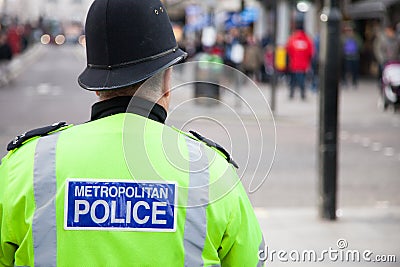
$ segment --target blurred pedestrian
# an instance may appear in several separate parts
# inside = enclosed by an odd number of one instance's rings
[[[261,82],[266,83],[270,81],[271,75],[271,69],[269,68],[270,50],[271,46],[273,51],[273,46],[274,44],[272,39],[271,33],[266,33],[261,40],[260,44],[262,48],[264,60],[263,59],[263,63],[260,68],[261,77],[260,75]],[[273,69],[273,64],[272,66],[272,71]]]
[[[358,87],[359,69],[360,54],[362,46],[361,38],[355,33],[352,26],[348,25],[344,29],[344,35],[342,40],[342,44],[343,66],[344,68],[342,72],[342,77],[343,85],[347,87],[347,76],[350,75],[352,79],[352,85],[355,90]]]
[[[21,51],[22,42],[19,28],[17,24],[15,23],[14,23],[9,27],[7,35],[9,45],[10,45],[12,52],[13,55],[16,55],[20,53]]]
[[[314,53],[312,58],[311,84],[311,89],[313,92],[317,92],[318,91],[319,83],[319,60],[320,40],[320,35],[318,34],[316,34],[313,39],[314,45]]]
[[[378,62],[379,66],[379,81],[381,81],[383,69],[385,64],[389,62],[389,61],[400,60],[399,56],[400,50],[400,41],[397,37],[394,27],[388,26],[382,31],[378,32],[374,42],[374,53],[375,57]]]
[[[219,56],[222,60],[223,59],[225,52],[225,43],[224,36],[222,33],[218,33],[216,37],[216,41],[214,45],[211,47],[210,52],[213,55]]]
[[[23,52],[32,44],[33,40],[32,34],[33,30],[33,28],[31,24],[30,23],[26,23],[26,24],[20,26],[21,42],[21,52]]]
[[[261,266],[260,251],[265,249],[261,229],[245,190],[235,170],[236,164],[225,150],[215,143],[194,132],[186,133],[164,124],[170,103],[172,66],[184,59],[187,54],[178,48],[165,7],[159,0],[95,0],[89,10],[85,26],[87,58],[86,68],[77,80],[85,90],[94,91],[100,100],[93,105],[91,120],[83,125],[69,126],[62,122],[28,132],[14,139],[8,146],[9,153],[2,161],[0,167],[0,266]]]
[[[302,19],[297,19],[295,25],[295,29],[294,33],[290,36],[286,46],[287,52],[289,72],[290,72],[290,91],[289,98],[293,99],[294,95],[295,87],[299,86],[301,93],[301,99],[306,100],[305,83],[306,74],[310,67],[312,58],[314,52],[313,43],[310,37],[305,33]]]
[[[271,81],[272,75],[273,75],[275,70],[274,63],[274,48],[273,44],[268,44],[267,46],[266,44],[264,55],[264,70],[265,80],[263,81]]]
[[[11,61],[12,57],[12,52],[7,40],[7,36],[4,32],[0,32],[0,85],[8,83],[10,78],[9,67],[9,62]]]
[[[254,80],[256,81],[260,80],[260,70],[263,63],[263,52],[260,44],[257,40],[256,38],[253,34],[249,34],[246,39],[246,43],[244,47],[244,52],[243,63],[242,65],[244,73]]]
[[[229,29],[225,39],[225,52],[224,63],[229,66],[233,68],[242,71],[242,65],[244,57],[244,49],[242,37],[239,28],[233,27]],[[230,77],[234,79],[233,83],[233,89],[237,95],[240,95],[240,91],[243,83],[244,82],[242,76],[239,72],[234,72],[234,77]],[[235,106],[237,109],[241,108],[242,102],[239,97],[236,97]]]
[[[228,32],[225,42],[225,54],[224,63],[231,67],[238,69],[241,69],[241,65],[243,61],[244,55],[244,49],[242,40],[239,29],[235,27],[232,27]]]

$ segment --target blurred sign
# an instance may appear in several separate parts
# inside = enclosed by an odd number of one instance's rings
[[[251,7],[247,7],[241,12],[229,12],[226,20],[225,23],[226,28],[239,27],[244,27],[249,26],[249,25],[257,20],[259,16],[259,11],[257,8]]]
[[[258,19],[259,13],[259,12],[258,8],[252,7],[246,7],[240,14],[241,18],[242,16],[242,21],[246,23],[250,23],[254,22]]]
[[[276,48],[275,55],[275,65],[277,70],[280,71],[285,71],[287,66],[286,66],[287,64],[286,59],[287,55],[285,47],[281,46],[279,46]]]
[[[188,31],[196,31],[200,30],[207,25],[208,19],[208,17],[206,13],[201,6],[197,5],[190,5],[188,6],[187,6],[185,11],[186,15],[186,21],[185,30]]]

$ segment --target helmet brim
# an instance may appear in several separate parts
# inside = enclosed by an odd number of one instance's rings
[[[187,53],[180,49],[177,49],[176,51],[159,58],[139,63],[111,69],[101,68],[96,68],[88,66],[81,74],[78,79],[78,82],[81,87],[87,90],[94,91],[110,90],[128,87],[143,81],[149,78],[157,73],[170,67],[180,62],[186,58]]]

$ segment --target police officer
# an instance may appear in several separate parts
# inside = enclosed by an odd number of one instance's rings
[[[8,147],[9,152],[0,165],[0,266],[254,266],[261,265],[259,251],[264,247],[262,234],[248,198],[238,178],[231,158],[221,147],[196,133],[188,134],[164,125],[170,97],[171,66],[184,59],[185,53],[178,49],[165,8],[159,0],[95,0],[88,13],[86,25],[87,51],[87,67],[78,79],[83,88],[96,92],[100,101],[93,106],[91,121],[75,127],[62,122],[28,132],[16,138]]]

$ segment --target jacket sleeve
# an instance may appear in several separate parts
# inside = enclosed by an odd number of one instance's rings
[[[12,234],[9,221],[8,223],[6,202],[7,200],[6,193],[8,189],[8,182],[7,163],[2,162],[0,166],[0,266],[14,266],[14,256],[17,249],[17,245],[12,242],[13,239],[11,238]]]
[[[264,262],[259,259],[260,250],[264,250],[264,241],[261,229],[250,202],[244,189],[241,183],[239,184],[235,189],[237,192],[237,202],[232,211],[228,225],[221,244],[222,249],[219,250],[219,254],[221,261],[221,266],[263,266]]]

